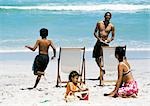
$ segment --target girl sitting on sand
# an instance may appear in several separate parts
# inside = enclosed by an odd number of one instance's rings
[[[125,48],[121,47],[117,47],[115,52],[115,56],[118,60],[119,61],[118,68],[118,78],[115,89],[110,93],[108,94],[104,94],[104,96],[108,96],[117,97],[117,96],[124,97],[136,97],[138,92],[137,82],[134,79],[132,75],[132,74],[129,63],[128,63],[126,58],[124,57],[125,55]]]
[[[76,71],[72,71],[69,76],[69,82],[67,84],[65,98],[66,102],[70,101],[79,100],[87,100],[88,98],[88,90],[84,83],[82,83],[78,81],[79,77],[79,75]]]

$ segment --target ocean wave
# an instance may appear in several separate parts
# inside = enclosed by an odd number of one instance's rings
[[[129,51],[149,51],[150,53],[150,48],[128,48],[128,46],[126,50]],[[93,51],[93,48],[86,48],[86,51]],[[113,47],[115,47],[114,45]]]
[[[17,50],[13,49],[9,49],[11,50],[8,49],[6,50],[0,50],[0,53],[12,53],[25,52],[31,52],[28,50],[20,50],[22,49],[19,50],[15,49]]]
[[[30,40],[31,39],[6,39],[4,40],[0,40],[0,44],[7,43],[11,43],[22,42],[26,42]]]
[[[54,5],[50,6],[49,5],[47,6],[43,5],[35,6],[0,6],[0,9],[13,10],[40,10],[55,11],[103,11],[103,10],[107,11],[105,10],[110,11],[137,11],[146,10],[150,10],[150,5],[140,5],[124,4],[98,4],[100,5],[96,4],[98,5],[62,5],[52,6]]]
[[[0,4],[7,5],[17,5],[15,4],[20,5],[32,5],[45,4],[52,5],[50,4],[55,5],[63,5],[61,4],[65,5],[78,4],[96,4],[101,3],[105,4],[103,3],[107,4],[105,3],[114,4],[150,4],[150,1],[148,0],[0,0]]]
[[[25,52],[32,52],[30,50],[26,49],[0,49],[0,53],[12,53]],[[150,48],[127,48],[127,51],[145,51],[150,52]],[[86,52],[92,52],[93,50],[93,48],[89,47],[91,48],[85,48]],[[59,51],[59,47],[57,47],[56,49],[57,53]],[[34,51],[37,52],[38,52],[38,50]],[[52,52],[52,50],[49,51]],[[69,46],[69,48],[70,48],[70,47]]]

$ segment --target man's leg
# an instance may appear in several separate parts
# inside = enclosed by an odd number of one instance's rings
[[[101,57],[98,58],[95,59],[95,60],[98,66],[99,66],[100,72],[100,86],[104,85],[103,84],[103,73],[104,75],[101,62],[102,61]]]
[[[103,79],[104,73],[102,68],[102,64],[100,64],[100,86],[103,86],[104,82],[103,84],[104,77]],[[100,59],[100,61],[101,61],[101,60]]]

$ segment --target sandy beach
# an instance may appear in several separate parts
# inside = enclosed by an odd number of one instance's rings
[[[150,56],[150,0],[0,0],[0,106],[150,106]],[[126,45],[127,49],[126,55],[132,69],[132,74],[138,85],[139,91],[137,98],[115,98],[102,96],[107,93],[111,92],[114,88],[115,83],[106,83],[103,87],[99,86],[99,80],[88,80],[91,79],[98,79],[99,75],[99,69],[92,55],[93,48],[97,40],[94,35],[94,30],[99,37],[108,41],[110,47],[122,46]],[[85,47],[85,57],[86,79],[86,84],[89,89],[89,101],[83,101],[65,102],[64,97],[66,89],[63,87],[56,88],[57,66],[58,53],[59,47]],[[37,39],[41,39],[39,30],[43,28],[49,29],[47,38],[54,42],[53,43],[57,50],[56,58],[51,62],[51,59],[45,72],[45,78],[42,77],[36,89],[29,90],[28,88],[33,87],[37,76],[33,76],[32,65],[35,57],[38,53],[38,49],[34,52],[27,49],[24,45],[33,46],[35,45]],[[106,70],[106,74],[104,76],[104,80],[113,78],[117,79],[117,74],[113,75]],[[108,16],[109,22],[105,22],[105,12],[112,12]],[[49,56],[52,57],[52,49],[50,49]],[[104,21],[104,25],[95,26]],[[73,58],[69,63],[76,59]],[[106,39],[107,35],[109,39]]]
[[[31,69],[34,57],[37,54],[25,53],[6,53],[2,54],[1,52],[0,71],[0,106],[80,106],[133,106],[141,106],[150,105],[150,81],[149,83],[150,69],[148,68],[150,61],[150,59],[129,59],[129,63],[131,64],[133,70],[132,72],[135,79],[138,83],[139,89],[138,97],[136,98],[118,98],[104,97],[103,94],[112,91],[114,87],[113,85],[107,85],[103,87],[95,86],[99,84],[98,80],[94,81],[90,80],[86,80],[86,85],[88,86],[89,90],[89,100],[87,101],[80,101],[70,102],[66,103],[64,100],[65,87],[57,88],[55,87],[56,83],[57,65],[57,58],[54,59],[56,60],[50,61],[50,62],[46,70],[46,79],[42,78],[39,84],[36,89],[30,90],[25,89],[33,86],[35,82],[36,76],[34,76]],[[94,59],[90,58],[86,55],[86,78],[97,78],[99,74],[97,65],[95,63]]]

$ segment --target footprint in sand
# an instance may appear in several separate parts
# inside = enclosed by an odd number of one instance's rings
[[[150,86],[150,83],[148,83],[147,86]]]

